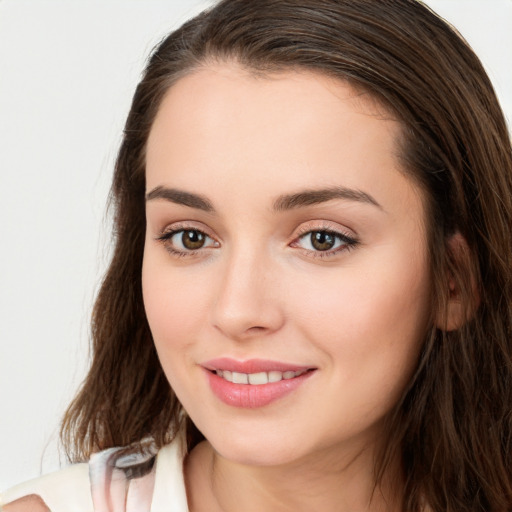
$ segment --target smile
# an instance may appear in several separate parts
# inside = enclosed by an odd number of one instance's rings
[[[244,373],[226,370],[215,370],[216,375],[231,383],[238,384],[263,385],[265,384],[278,382],[284,380],[292,379],[300,376],[309,370],[305,369],[298,371],[274,371],[251,373]]]
[[[255,359],[244,361],[239,361],[229,358],[220,358],[201,364],[210,388],[214,395],[225,404],[232,407],[252,409],[266,406],[291,394],[295,394],[316,372],[317,368],[268,360]]]

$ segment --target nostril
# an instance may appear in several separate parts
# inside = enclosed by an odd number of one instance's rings
[[[257,326],[255,326],[248,329],[247,328],[247,332],[260,332],[265,330],[265,327]]]

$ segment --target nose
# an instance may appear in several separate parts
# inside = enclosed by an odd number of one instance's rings
[[[284,314],[279,301],[279,291],[280,283],[277,275],[278,271],[269,259],[250,251],[236,251],[223,262],[222,272],[217,276],[219,292],[212,308],[212,321],[215,328],[219,330],[226,336],[235,340],[242,340],[265,335],[275,332],[281,328],[284,322]]]

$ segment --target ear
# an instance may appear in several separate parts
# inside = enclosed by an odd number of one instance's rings
[[[451,236],[447,243],[447,248],[449,263],[447,270],[447,277],[446,290],[447,298],[446,302],[442,301],[446,306],[445,310],[438,312],[436,320],[436,327],[444,331],[452,331],[460,329],[464,324],[472,318],[480,303],[480,299],[476,282],[475,272],[468,244],[463,235],[458,232]]]

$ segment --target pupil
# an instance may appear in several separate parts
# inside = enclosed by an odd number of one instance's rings
[[[335,244],[335,236],[325,231],[319,231],[311,233],[311,240],[312,246],[316,249],[320,251],[325,251],[331,249]]]
[[[196,249],[200,248],[204,245],[205,241],[205,237],[203,233],[193,230],[188,231],[184,231],[182,237],[182,242],[184,246],[188,249]]]

